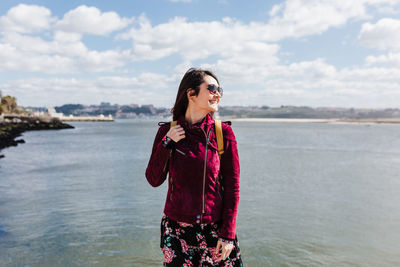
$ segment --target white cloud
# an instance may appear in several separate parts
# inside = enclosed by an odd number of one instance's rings
[[[221,105],[230,105],[234,104],[245,105],[269,105],[273,106],[286,105],[294,105],[360,107],[397,107],[400,100],[400,68],[390,67],[353,67],[338,69],[334,66],[326,63],[322,58],[311,61],[296,62],[288,65],[277,64],[268,66],[261,66],[255,65],[251,68],[239,64],[232,67],[227,62],[219,61],[215,64],[209,64],[205,66],[217,71],[216,72],[225,91]]]
[[[399,12],[395,7],[391,6],[382,6],[377,8],[377,12],[381,14],[389,14],[394,15],[399,13]]]
[[[281,64],[278,62],[273,62],[270,64],[251,64],[251,62],[245,65],[229,58],[227,59],[220,59],[214,64],[203,64],[201,67],[213,69],[220,74],[224,84],[229,87],[235,87],[236,84],[245,84],[258,87],[273,80],[290,81],[290,82],[301,81],[312,83],[320,79],[332,79],[337,75],[337,71],[335,67],[324,62],[324,59],[317,59],[313,61],[307,61],[297,62],[286,65]]]
[[[376,24],[366,23],[363,24],[360,32],[358,38],[359,42],[367,47],[379,49],[383,50],[388,49],[400,49],[400,20],[388,18],[384,18],[379,20]]]
[[[132,103],[141,104],[159,103],[166,100],[172,102],[174,97],[173,93],[168,91],[167,85],[169,78],[165,75],[144,72],[136,77],[106,76],[91,79],[63,78],[40,78],[22,79],[4,82],[0,84],[0,89],[6,94],[11,94],[18,97],[18,104],[25,106],[29,105],[42,106],[47,106],[50,102],[54,106],[69,103],[98,104],[103,101],[121,104],[128,104]],[[160,94],[159,90],[167,91],[166,94]]]
[[[131,60],[132,56],[130,50],[110,50],[100,51],[90,50],[81,42],[79,34],[72,33],[68,33],[57,31],[54,35],[53,41],[46,41],[39,37],[35,37],[16,33],[8,33],[3,36],[0,43],[4,49],[0,54],[0,70],[5,71],[38,72],[53,74],[54,73],[76,73],[84,71],[89,72],[112,72],[121,67]]]
[[[384,65],[395,66],[400,67],[400,53],[389,53],[385,55],[373,56],[367,56],[365,61],[368,66],[373,65]]]
[[[82,36],[82,34],[76,33],[67,32],[59,31],[55,31],[54,34],[54,40],[58,42],[65,43],[78,42],[81,40]]]
[[[393,10],[393,6],[397,5],[400,1],[396,0],[356,0],[350,1],[322,0],[288,0],[284,2],[273,6],[269,13],[271,17],[267,25],[263,26],[265,29],[265,34],[269,36],[269,41],[277,41],[286,38],[298,38],[316,34],[320,34],[333,27],[340,27],[344,25],[349,21],[367,19],[372,17],[370,9],[384,11]]]
[[[11,71],[20,72],[30,72],[51,73],[49,74],[58,73],[70,73],[73,68],[74,64],[72,59],[65,56],[57,55],[52,55],[32,53],[20,50],[14,47],[9,44],[0,44],[0,71],[7,72]]]
[[[116,50],[108,50],[106,51],[89,51],[80,59],[79,64],[81,66],[87,71],[92,72],[112,72],[116,69],[125,65],[131,58],[131,54],[129,50],[120,51]]]
[[[354,107],[397,107],[400,100],[400,68],[364,67],[355,67],[338,69],[321,59],[312,61],[298,62],[287,65],[267,65],[255,68],[248,72],[246,66],[239,70],[240,65],[235,66],[236,69],[222,68],[215,71],[225,91],[220,105],[267,105],[271,106],[288,105],[331,106]],[[58,105],[69,103],[75,103],[94,104],[106,101],[122,104],[134,103],[143,104],[153,103],[157,106],[172,107],[177,89],[177,85],[183,74],[190,65],[180,64],[172,74],[143,73],[137,76],[104,76],[95,78],[79,79],[44,78],[40,79],[25,79],[3,82],[0,86],[4,93],[11,93],[19,97],[20,105],[44,105],[49,102]],[[257,80],[257,83],[251,83],[250,79]],[[5,47],[0,47],[2,51]]]
[[[224,18],[220,21],[200,22],[188,22],[187,18],[175,17],[167,22],[153,26],[146,16],[142,15],[138,18],[137,25],[130,30],[117,36],[118,39],[132,39],[134,53],[137,60],[155,60],[175,54],[179,54],[185,62],[205,58],[215,55],[222,57],[231,57],[241,50],[249,50],[245,48],[249,43],[267,46],[272,42],[276,42],[286,38],[299,38],[322,33],[333,27],[339,27],[345,25],[348,21],[366,19],[372,16],[367,12],[371,7],[376,8],[391,7],[400,2],[396,0],[360,0],[347,2],[330,0],[321,1],[317,0],[288,0],[281,4],[273,6],[270,12],[271,17],[268,23],[252,22],[246,24],[231,18]],[[242,58],[248,55],[243,53]]]
[[[75,73],[83,71],[90,72],[112,72],[121,67],[131,60],[131,54],[129,50],[112,49],[101,51],[89,50],[81,40],[84,33],[104,35],[123,28],[130,23],[132,19],[122,18],[115,12],[102,12],[94,7],[80,6],[66,13],[63,19],[56,22],[56,19],[51,17],[51,11],[45,7],[21,4],[10,9],[5,16],[0,17],[0,29],[2,36],[0,43],[0,71],[23,72],[34,72],[50,74],[63,73]],[[52,35],[46,34],[46,37],[52,36],[54,40],[45,40],[41,32],[48,29],[54,30]],[[51,29],[55,22],[57,30]]]
[[[1,39],[2,43],[8,44],[12,46],[21,51],[34,53],[41,54],[45,54],[53,52],[49,50],[52,48],[51,47],[49,43],[50,42],[45,41],[41,38],[28,35],[24,35],[17,33],[14,32],[10,33],[4,34],[3,38]]]
[[[269,22],[270,30],[276,40],[289,37],[301,37],[313,34],[319,34],[332,27],[338,27],[343,25],[350,19],[363,19],[367,18],[366,6],[369,1],[334,1],[329,0],[325,1],[309,0],[287,0],[286,2],[274,6],[270,13],[272,17]]]
[[[98,35],[106,35],[112,32],[120,30],[131,24],[134,19],[122,18],[115,12],[101,12],[98,8],[82,5],[68,12],[64,15],[63,19],[57,22],[56,28],[66,32],[84,33]]]
[[[238,21],[226,18],[221,21],[201,22],[188,22],[186,18],[176,17],[165,23],[153,26],[144,14],[139,19],[139,28],[133,28],[128,32],[120,35],[116,38],[125,39],[133,38],[133,48],[134,54],[137,60],[156,60],[177,53],[186,61],[190,61],[198,59],[203,59],[215,55],[224,58],[235,56],[243,57],[244,62],[246,57],[257,59],[261,58],[268,62],[276,61],[275,53],[278,51],[278,45],[274,44],[268,44],[260,37],[261,33],[257,27],[253,24],[245,25]]]
[[[34,33],[49,29],[52,23],[55,19],[51,17],[51,11],[45,7],[34,5],[20,4],[8,10],[6,15],[0,17],[0,32],[10,32],[30,33]]]

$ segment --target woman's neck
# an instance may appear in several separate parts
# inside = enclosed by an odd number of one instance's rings
[[[206,110],[198,109],[194,109],[190,104],[186,110],[185,116],[185,120],[188,121],[190,125],[192,125],[199,122],[203,120],[204,118],[208,113]]]

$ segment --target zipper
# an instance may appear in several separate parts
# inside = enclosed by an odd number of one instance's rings
[[[206,172],[207,158],[207,154],[208,148],[207,150],[209,140],[209,136],[211,131],[209,129],[208,136],[206,134],[204,130],[202,129],[203,132],[206,138],[206,143],[205,158],[204,165],[203,182],[202,199],[202,214],[206,213],[205,212],[205,182]]]

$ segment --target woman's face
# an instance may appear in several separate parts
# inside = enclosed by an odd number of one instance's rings
[[[204,82],[198,87],[200,87],[199,94],[196,96],[192,97],[192,104],[193,104],[198,108],[207,111],[207,113],[211,112],[215,112],[218,111],[218,105],[220,101],[220,96],[218,93],[214,94],[208,90],[208,86],[209,84],[213,84],[217,86],[219,86],[218,82],[211,76],[205,76],[204,78]]]

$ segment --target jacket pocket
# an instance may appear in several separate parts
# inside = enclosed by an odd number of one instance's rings
[[[175,149],[176,151],[177,152],[184,156],[186,155],[186,153],[177,148]]]

